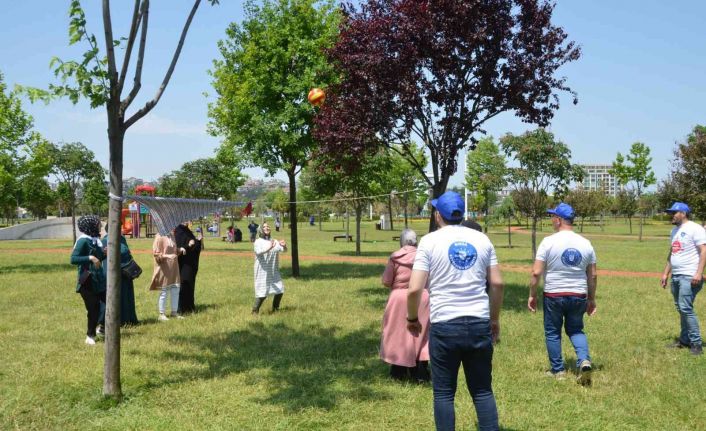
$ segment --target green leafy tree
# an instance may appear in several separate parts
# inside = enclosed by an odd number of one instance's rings
[[[674,160],[668,183],[663,184],[660,194],[666,197],[662,198],[663,208],[668,208],[672,201],[680,201],[687,202],[696,216],[702,219],[706,219],[706,174],[706,130],[706,126],[696,125],[683,143],[678,144],[674,151]]]
[[[69,199],[68,204],[71,210],[73,230],[72,228],[74,243],[76,240],[76,225],[75,221],[78,192],[83,182],[89,179],[102,176],[102,168],[96,160],[93,152],[79,142],[74,142],[70,143],[65,143],[55,146],[51,150],[54,164],[52,173],[58,177],[61,183],[65,184],[68,189],[69,195]]]
[[[620,190],[616,195],[613,204],[613,212],[626,218],[629,224],[629,232],[632,236],[632,218],[637,213],[638,207],[638,202],[635,190]]]
[[[194,1],[182,30],[171,61],[155,95],[134,112],[127,112],[142,88],[142,75],[147,37],[150,0],[134,0],[128,34],[124,37],[114,37],[109,0],[102,0],[102,16],[105,53],[101,55],[98,40],[87,28],[88,22],[80,0],[71,0],[69,8],[69,45],[81,43],[87,45],[80,61],[64,61],[54,57],[50,64],[61,83],[50,85],[48,90],[29,88],[24,89],[31,99],[48,101],[55,98],[67,98],[76,104],[82,97],[88,100],[92,108],[105,107],[107,114],[107,129],[109,148],[110,193],[114,196],[122,196],[123,151],[125,134],[129,128],[146,115],[157,105],[168,85],[178,60],[193,18],[202,0]],[[103,395],[118,400],[122,397],[120,374],[120,240],[120,222],[122,202],[111,198],[109,205],[109,228],[106,309],[106,351],[104,365]],[[116,50],[119,46],[123,52],[122,66],[116,60]],[[133,73],[132,87],[125,86],[127,79]],[[134,69],[130,63],[136,54]],[[219,0],[208,0],[213,6]]]
[[[159,189],[163,196],[202,199],[216,199],[220,198],[230,200],[235,198],[238,188],[246,181],[238,166],[225,165],[217,158],[204,158],[184,163],[180,169],[170,172],[159,179]]]
[[[210,132],[225,139],[219,151],[226,157],[239,157],[251,166],[259,166],[273,176],[277,170],[284,170],[289,180],[289,207],[291,230],[290,248],[292,259],[292,275],[299,276],[296,193],[296,176],[307,163],[316,144],[311,135],[312,119],[315,109],[307,102],[307,93],[313,87],[327,87],[336,78],[323,52],[334,44],[338,30],[339,12],[330,1],[322,2],[315,0],[264,0],[261,5],[250,0],[245,3],[246,17],[240,25],[232,23],[226,31],[227,38],[218,43],[222,59],[214,61],[213,84],[219,98],[209,106]]]
[[[555,139],[554,135],[544,129],[540,128],[518,136],[508,134],[500,140],[501,146],[505,153],[516,162],[518,166],[509,168],[509,180],[514,186],[513,200],[518,210],[532,220],[532,259],[536,254],[536,234],[538,221],[546,214],[547,203],[549,202],[547,191],[553,191],[555,198],[560,198],[566,193],[569,184],[574,181],[581,181],[584,173],[581,167],[570,162],[571,152],[565,144]]]
[[[512,218],[515,217],[517,210],[516,206],[513,200],[512,196],[506,196],[501,203],[495,211],[494,216],[499,219],[505,220],[507,223],[508,245],[509,248],[512,248],[512,231],[511,226]]]
[[[497,192],[501,190],[507,183],[506,175],[507,171],[504,154],[501,154],[499,146],[494,143],[492,137],[488,137],[480,140],[474,150],[468,153],[466,160],[466,175],[465,179],[467,188],[475,197],[477,207],[484,215],[484,229],[487,234],[488,228],[488,224],[489,208],[497,202]]]
[[[576,189],[578,190],[573,190],[566,195],[565,201],[573,207],[580,222],[579,228],[581,233],[583,233],[584,221],[588,218],[592,218],[602,214],[602,213],[607,207],[607,202],[605,194],[601,191],[591,191],[583,189]]]
[[[105,180],[105,172],[101,169],[100,173],[97,173],[84,181],[82,189],[83,192],[81,202],[88,212],[100,215],[106,215],[108,211],[109,200],[108,195],[109,188]]]
[[[412,143],[407,146],[410,155],[406,157],[401,155],[403,149],[399,146],[392,146],[393,150],[388,150],[389,164],[389,170],[379,173],[383,177],[381,181],[388,190],[383,190],[382,194],[389,191],[390,195],[385,199],[388,209],[391,230],[394,230],[393,223],[393,202],[398,201],[404,213],[404,217],[405,229],[408,225],[408,209],[410,202],[415,202],[421,195],[425,200],[428,195],[427,190],[427,184],[426,180],[416,168],[409,162],[409,158],[412,157],[422,163],[427,163],[423,148]]]
[[[643,143],[635,141],[632,145],[629,153],[624,156],[619,152],[612,166],[610,173],[615,176],[620,185],[630,186],[635,191],[637,201],[639,202],[646,187],[656,183],[656,179],[653,171],[651,167],[652,158],[650,156],[650,148]],[[642,241],[644,214],[640,211],[639,241]]]

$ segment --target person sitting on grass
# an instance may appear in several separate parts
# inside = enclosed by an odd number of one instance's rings
[[[279,269],[279,253],[286,250],[286,241],[273,239],[272,240],[270,226],[264,222],[258,231],[258,237],[254,242],[255,259],[254,266],[254,277],[255,301],[252,310],[252,315],[257,315],[262,304],[268,295],[274,295],[272,309],[273,313],[279,310],[280,304],[284,291],[284,287]]]

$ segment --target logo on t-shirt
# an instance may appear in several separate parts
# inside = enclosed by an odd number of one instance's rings
[[[677,240],[672,243],[672,254],[677,254],[684,250],[683,249],[682,243],[678,240]]]
[[[580,252],[576,249],[572,248],[568,248],[563,252],[561,256],[561,260],[564,265],[574,267],[579,266],[582,260],[582,256]]]
[[[452,265],[456,268],[461,270],[465,270],[471,267],[475,262],[477,258],[477,252],[474,246],[469,243],[461,241],[458,241],[451,244],[448,251],[449,259]]]

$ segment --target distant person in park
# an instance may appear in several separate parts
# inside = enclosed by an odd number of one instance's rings
[[[227,232],[227,242],[232,243],[234,243],[234,226],[232,225],[228,227]]]
[[[281,225],[281,221],[279,216],[278,215],[275,219],[275,228],[276,232],[279,232],[280,230]]]
[[[566,377],[561,345],[561,332],[563,327],[573,346],[577,357],[576,366],[578,372],[577,381],[583,385],[591,385],[592,366],[587,337],[584,331],[583,315],[587,313],[590,317],[596,313],[596,292],[597,284],[596,255],[590,241],[573,231],[574,210],[569,204],[561,203],[555,208],[548,210],[555,233],[543,239],[538,247],[530,278],[530,291],[527,306],[532,313],[537,311],[537,287],[542,276],[544,277],[544,295],[543,302],[545,341],[551,369],[546,374],[561,379]]]
[[[242,231],[236,226],[234,229],[234,242],[242,242]]]
[[[274,295],[272,307],[272,311],[275,312],[279,310],[284,291],[284,287],[279,270],[279,253],[286,251],[286,241],[273,239],[272,240],[270,226],[266,223],[264,223],[258,231],[258,237],[254,243],[255,260],[254,265],[254,277],[255,301],[252,310],[252,315],[257,315],[262,304],[268,295]]]
[[[315,219],[314,215],[310,215],[309,220],[309,222],[310,226],[314,226],[315,224]]]
[[[183,315],[195,312],[195,282],[199,267],[199,260],[201,251],[202,239],[196,237],[189,227],[189,223],[183,223],[175,228],[175,235],[176,245],[179,250],[184,250],[185,252],[179,255],[178,259],[180,275],[179,305],[178,310],[179,314]]]
[[[134,284],[133,280],[123,274],[121,277],[120,304],[120,319],[121,325],[137,325],[139,322],[136,311],[134,288]],[[121,267],[129,263],[133,259],[126,239],[121,233],[120,238],[120,263]],[[107,228],[106,224],[106,234],[102,239],[103,250],[107,250],[108,241]],[[104,271],[107,277],[107,258],[103,262]]]
[[[164,236],[156,233],[153,245],[154,269],[150,290],[159,290],[160,294],[158,300],[159,321],[168,321],[169,319],[166,314],[166,309],[167,297],[170,296],[171,313],[170,316],[174,318],[184,318],[178,312],[180,284],[180,276],[178,256],[186,253],[185,248],[177,248],[174,236],[174,230],[170,235]]]
[[[706,232],[703,227],[689,219],[691,210],[687,204],[680,202],[675,202],[666,212],[672,215],[672,224],[676,226],[671,231],[671,247],[661,280],[661,286],[665,289],[671,273],[671,290],[676,308],[680,315],[680,336],[668,347],[679,348],[689,348],[692,355],[703,355],[702,342],[698,320],[694,308],[694,303],[696,296],[701,290],[703,286],[703,274],[706,261]]]
[[[390,375],[393,379],[400,380],[412,379],[420,383],[428,382],[430,378],[428,367],[429,355],[428,337],[429,333],[429,296],[427,291],[423,290],[417,316],[422,326],[421,332],[417,335],[411,334],[407,329],[406,321],[407,309],[407,290],[416,253],[417,239],[416,233],[410,229],[404,229],[400,235],[400,249],[392,253],[382,276],[382,284],[391,289],[384,313],[380,353],[381,359],[390,365]]]
[[[457,193],[449,191],[431,202],[436,211],[434,217],[439,229],[424,236],[418,246],[408,291],[407,320],[408,331],[416,335],[421,334],[423,329],[418,313],[423,290],[428,285],[430,300],[430,316],[431,324],[429,339],[434,399],[434,415],[437,430],[455,430],[455,413],[454,404],[459,366],[463,365],[467,385],[475,406],[480,430],[498,430],[498,414],[492,387],[492,367],[493,343],[498,341],[500,330],[499,319],[503,295],[503,283],[493,245],[485,234],[460,226],[465,208],[463,200]],[[490,281],[490,291],[486,292],[486,282]]]
[[[250,243],[255,242],[257,235],[259,226],[252,219],[247,226],[250,234]]]
[[[78,267],[76,291],[82,297],[87,313],[87,327],[85,343],[89,345],[95,345],[96,333],[101,307],[101,302],[105,302],[105,296],[106,284],[101,262],[106,258],[103,246],[100,240],[101,223],[99,217],[94,215],[80,217],[77,223],[80,234],[74,246],[70,260],[71,264]]]

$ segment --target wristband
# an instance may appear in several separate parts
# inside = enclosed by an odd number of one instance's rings
[[[416,317],[412,319],[411,319],[408,317],[406,318],[407,322],[411,323],[415,323],[418,322],[418,317]]]

